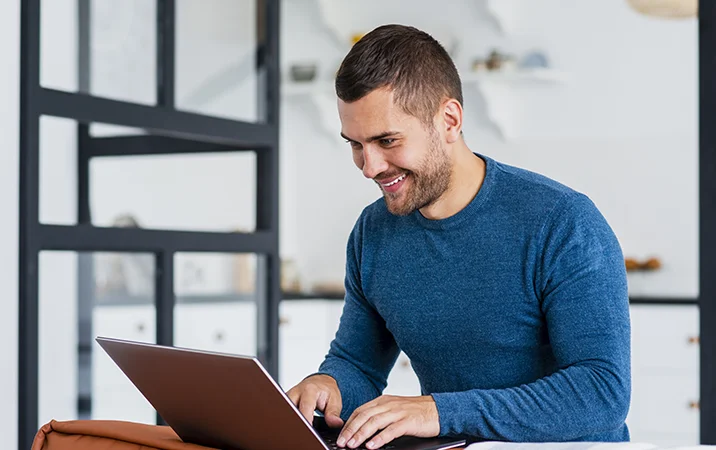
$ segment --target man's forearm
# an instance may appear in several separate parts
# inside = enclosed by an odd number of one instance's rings
[[[513,388],[499,389],[479,389],[462,392],[433,394],[440,418],[440,435],[467,434],[485,439],[540,442],[567,441],[616,429],[623,425],[628,412],[630,396],[630,381],[628,376],[621,375],[607,364],[590,363],[572,366],[529,384]]]

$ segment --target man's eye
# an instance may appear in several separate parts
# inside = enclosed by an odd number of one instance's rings
[[[395,141],[395,139],[393,138],[385,138],[380,140],[380,144],[385,147],[392,145]]]
[[[346,140],[346,144],[347,143],[353,148],[360,148],[360,143],[354,141],[348,140]]]

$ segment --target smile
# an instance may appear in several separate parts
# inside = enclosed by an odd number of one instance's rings
[[[406,178],[407,174],[403,174],[403,175],[388,183],[381,183],[381,185],[385,187],[389,187],[397,184],[402,181]]]
[[[404,174],[390,181],[385,183],[381,182],[378,183],[381,187],[383,191],[387,193],[394,194],[401,190],[407,179],[408,173],[404,173]]]

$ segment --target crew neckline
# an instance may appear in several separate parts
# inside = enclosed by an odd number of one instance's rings
[[[429,219],[422,215],[419,209],[412,214],[420,225],[426,228],[433,229],[448,229],[458,225],[470,218],[474,216],[487,199],[493,187],[495,174],[494,160],[484,155],[473,152],[474,155],[482,159],[485,163],[485,174],[483,182],[475,197],[461,210],[449,217],[441,219]]]

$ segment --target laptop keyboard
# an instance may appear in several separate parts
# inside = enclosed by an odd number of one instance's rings
[[[340,447],[336,444],[337,436],[321,436],[329,449],[334,450],[342,450],[351,449],[348,447]],[[392,449],[397,448],[390,443],[386,444],[388,445],[378,448],[381,449]],[[360,446],[355,449],[365,450],[369,449],[363,445]]]

